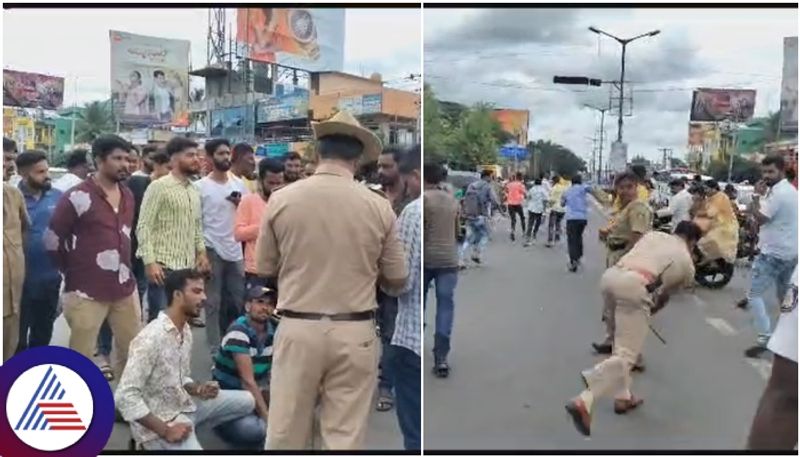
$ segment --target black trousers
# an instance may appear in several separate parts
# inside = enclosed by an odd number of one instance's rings
[[[543,213],[535,213],[528,211],[528,218],[526,236],[530,240],[532,235],[534,240],[538,233],[542,221]]]
[[[61,276],[44,281],[36,280],[25,281],[20,304],[20,319],[19,340],[16,354],[30,348],[50,345],[60,295]]]
[[[566,229],[568,249],[569,258],[571,262],[576,262],[582,259],[583,253],[583,233],[587,224],[587,220],[568,220],[566,223]]]
[[[508,209],[511,219],[511,229],[512,233],[515,232],[516,224],[516,216],[518,215],[520,219],[522,232],[525,233],[525,216],[521,205],[508,205]]]
[[[566,213],[562,212],[551,211],[549,216],[548,223],[548,243],[556,242],[560,241],[561,235],[561,222]]]

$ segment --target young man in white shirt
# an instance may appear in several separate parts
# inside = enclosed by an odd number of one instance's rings
[[[70,153],[67,159],[67,173],[52,183],[52,187],[64,192],[81,183],[85,180],[89,173],[91,167],[87,158],[87,150],[83,149],[76,149]]]
[[[229,173],[231,165],[231,145],[226,139],[213,139],[205,143],[206,152],[213,165],[213,171],[195,183],[201,194],[202,218],[204,238],[211,269],[211,276],[207,284],[208,300],[205,310],[207,336],[212,356],[218,351],[221,340],[221,334],[242,313],[244,294],[244,257],[241,243],[235,240],[234,232],[236,209],[243,195],[248,192],[243,182]]]
[[[547,203],[549,198],[549,191],[544,185],[542,178],[536,178],[533,185],[527,194],[526,209],[528,213],[528,220],[526,236],[526,240],[524,247],[530,246],[536,239],[542,220],[545,216],[545,211],[547,207]]]
[[[691,220],[690,211],[693,201],[693,197],[689,192],[683,180],[679,179],[674,179],[669,184],[672,195],[669,200],[669,212],[671,215],[671,225],[673,230],[682,221],[686,221]]]
[[[751,314],[757,337],[756,343],[744,352],[747,357],[756,358],[766,351],[773,324],[766,308],[764,297],[770,285],[775,285],[779,303],[783,300],[786,293],[791,275],[797,263],[798,198],[797,191],[785,178],[786,163],[781,156],[769,156],[762,161],[762,182],[757,185],[753,205],[753,215],[760,225],[759,238],[759,253],[753,264],[750,290],[748,295]],[[758,196],[766,194],[763,199]]]
[[[798,351],[798,315],[797,311],[798,285],[797,267],[795,267],[791,288],[784,298],[780,317],[774,333],[768,342],[768,348],[774,355],[772,372],[762,396],[755,416],[752,423],[747,446],[747,450],[793,450],[797,444],[798,404],[797,397],[798,381],[797,377],[798,369],[797,361]]]

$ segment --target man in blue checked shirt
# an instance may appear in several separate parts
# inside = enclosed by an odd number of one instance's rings
[[[402,290],[386,291],[398,296],[398,313],[390,348],[390,360],[395,385],[398,421],[404,438],[404,446],[406,450],[421,450],[420,430],[421,426],[421,300],[421,199],[420,146],[414,146],[400,163],[400,172],[405,176],[409,195],[415,199],[405,207],[396,222],[400,239],[404,247],[409,275],[406,285]]]

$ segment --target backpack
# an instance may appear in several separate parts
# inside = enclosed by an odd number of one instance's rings
[[[485,209],[482,206],[480,195],[481,189],[477,186],[472,184],[467,187],[462,200],[463,208],[463,214],[467,217],[477,217],[482,215]]]

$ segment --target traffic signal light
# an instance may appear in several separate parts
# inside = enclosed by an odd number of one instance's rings
[[[553,81],[556,84],[565,84],[582,85],[601,86],[602,82],[600,79],[596,79],[584,77],[560,76],[554,76]]]

